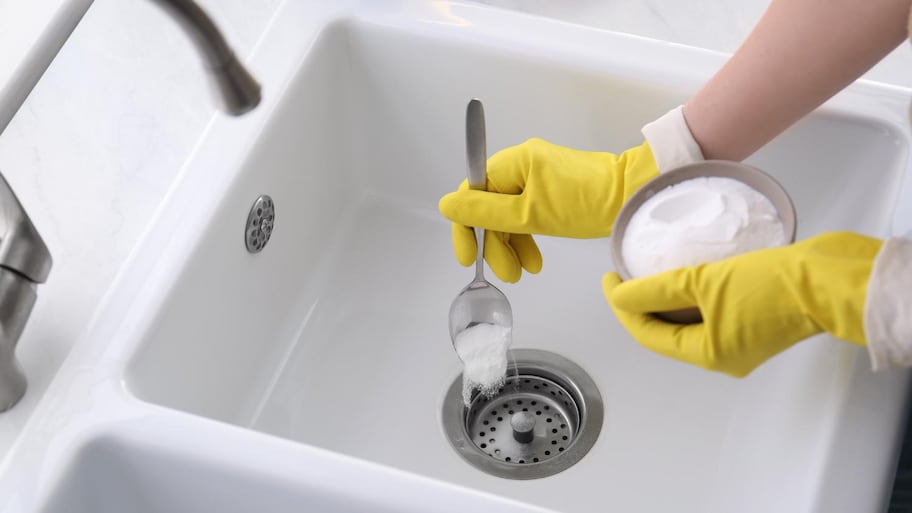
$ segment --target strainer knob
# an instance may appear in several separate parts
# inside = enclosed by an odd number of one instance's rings
[[[516,441],[520,443],[530,443],[534,437],[534,429],[536,421],[535,416],[528,412],[518,412],[512,416],[510,421],[513,432],[513,436]]]

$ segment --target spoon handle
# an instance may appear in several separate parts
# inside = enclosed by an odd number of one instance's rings
[[[471,100],[468,104],[466,114],[466,134],[467,168],[468,181],[470,189],[475,190],[486,191],[486,139],[484,109],[481,101],[477,98]],[[476,259],[476,270],[475,281],[483,279],[484,255],[484,229],[474,228],[478,252]]]

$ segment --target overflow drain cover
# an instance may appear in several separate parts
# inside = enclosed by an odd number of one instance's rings
[[[533,479],[553,475],[573,465],[587,453],[597,439],[603,421],[603,407],[600,395],[593,381],[582,369],[568,360],[555,354],[537,350],[519,349],[513,351],[505,386],[492,398],[477,393],[468,407],[463,404],[461,376],[451,385],[444,403],[443,420],[446,433],[456,451],[471,464],[481,470],[500,477],[516,479]]]
[[[275,208],[274,203],[271,197],[267,195],[261,195],[256,199],[249,212],[247,222],[245,229],[245,242],[248,252],[253,253],[257,253],[261,251],[269,240],[273,231],[275,219]]]

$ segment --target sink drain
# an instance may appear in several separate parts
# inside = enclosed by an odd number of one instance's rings
[[[458,377],[451,386],[444,401],[443,420],[446,433],[451,443],[460,455],[476,468],[496,476],[514,479],[532,479],[546,477],[565,470],[581,459],[590,449],[599,435],[603,418],[603,408],[600,394],[591,378],[576,364],[556,354],[540,350],[518,349],[512,351],[513,360],[508,368],[508,377],[502,390],[492,398],[475,393],[469,408],[464,405],[462,397],[462,376]]]

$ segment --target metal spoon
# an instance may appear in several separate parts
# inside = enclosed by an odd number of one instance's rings
[[[476,260],[475,277],[458,295],[451,305],[449,315],[449,327],[451,338],[455,349],[457,336],[467,329],[476,325],[486,323],[502,326],[512,329],[513,321],[510,303],[502,292],[484,278],[484,229],[474,228],[478,251]],[[467,170],[469,187],[474,190],[486,191],[486,144],[484,112],[482,102],[477,99],[472,99],[467,106],[466,119]]]

